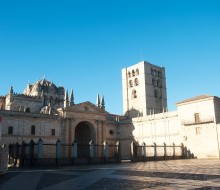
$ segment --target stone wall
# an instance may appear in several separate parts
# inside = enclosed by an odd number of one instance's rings
[[[2,138],[0,142],[0,143],[4,143],[6,144],[19,142],[20,144],[22,141],[29,142],[32,138],[34,141],[38,141],[40,137],[44,142],[50,143],[54,143],[57,139],[61,138],[61,121],[58,116],[54,116],[38,114],[25,113],[2,110],[0,113],[3,119],[2,126]],[[52,129],[55,130],[55,134],[52,134]],[[35,130],[33,132],[32,126],[34,126]],[[10,126],[12,131],[9,131]],[[11,133],[12,132],[12,134],[8,134]]]

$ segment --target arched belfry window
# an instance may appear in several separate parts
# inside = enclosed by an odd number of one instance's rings
[[[134,80],[135,84],[135,86],[138,86],[139,85],[139,81],[138,78],[135,78],[135,82]]]
[[[153,76],[154,75],[154,71],[151,67],[151,75]]]
[[[136,75],[139,75],[139,69],[137,67],[136,71]]]
[[[155,86],[157,86],[157,82],[155,78],[153,78],[152,81],[153,86],[157,87]]]
[[[129,87],[133,87],[133,81],[131,79],[129,82]]]
[[[137,94],[136,90],[133,90],[132,93],[132,98],[137,98]]]
[[[154,94],[155,98],[159,98],[159,93],[157,89],[154,91]]]
[[[159,78],[157,81],[157,85],[158,87],[162,87],[161,80]]]
[[[132,70],[132,76],[135,76],[135,72],[136,71]]]
[[[130,70],[128,73],[128,76],[130,79],[131,75]]]

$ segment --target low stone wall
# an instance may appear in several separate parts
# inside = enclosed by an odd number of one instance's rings
[[[7,150],[6,146],[2,146],[4,147],[0,147],[0,175],[4,174],[4,172],[5,174],[7,170],[8,158],[8,148]]]

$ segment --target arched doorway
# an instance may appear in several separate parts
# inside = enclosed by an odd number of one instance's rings
[[[95,141],[95,132],[94,128],[92,124],[88,122],[81,122],[76,126],[75,131],[75,141],[76,141],[78,145],[77,152],[78,158],[88,158],[89,156],[89,144],[91,140]]]

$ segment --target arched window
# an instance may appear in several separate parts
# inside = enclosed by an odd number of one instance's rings
[[[158,71],[158,77],[162,78],[162,74],[161,71]]]
[[[136,90],[133,90],[132,93],[132,98],[137,98],[137,94]]]
[[[47,96],[44,96],[44,106],[48,105],[47,104],[47,100],[48,100]]]
[[[139,85],[139,81],[138,78],[135,78],[135,82],[134,80],[135,84],[135,86],[138,86]]]
[[[35,126],[33,124],[31,127],[31,135],[35,135]]]
[[[30,108],[28,107],[29,108],[25,108],[25,112],[30,113]]]
[[[131,79],[129,82],[129,86],[132,87],[133,87],[133,81]]]
[[[157,85],[158,87],[162,87],[161,80],[159,78],[157,81]]]
[[[136,71],[132,70],[132,76],[135,76],[135,72]]]
[[[131,75],[130,70],[128,73],[128,76],[130,79]]]
[[[52,96],[50,98],[50,104],[53,104],[54,100]]]
[[[158,90],[155,90],[154,93],[155,98],[159,98],[159,94]]]
[[[58,104],[59,102],[59,100],[56,96],[55,100],[55,104]]]
[[[139,69],[137,67],[136,71],[136,75],[139,75]]]
[[[151,67],[151,75],[153,76],[154,75],[154,71]]]
[[[152,80],[153,87],[154,85],[156,88],[157,84],[157,82],[154,77]]]

